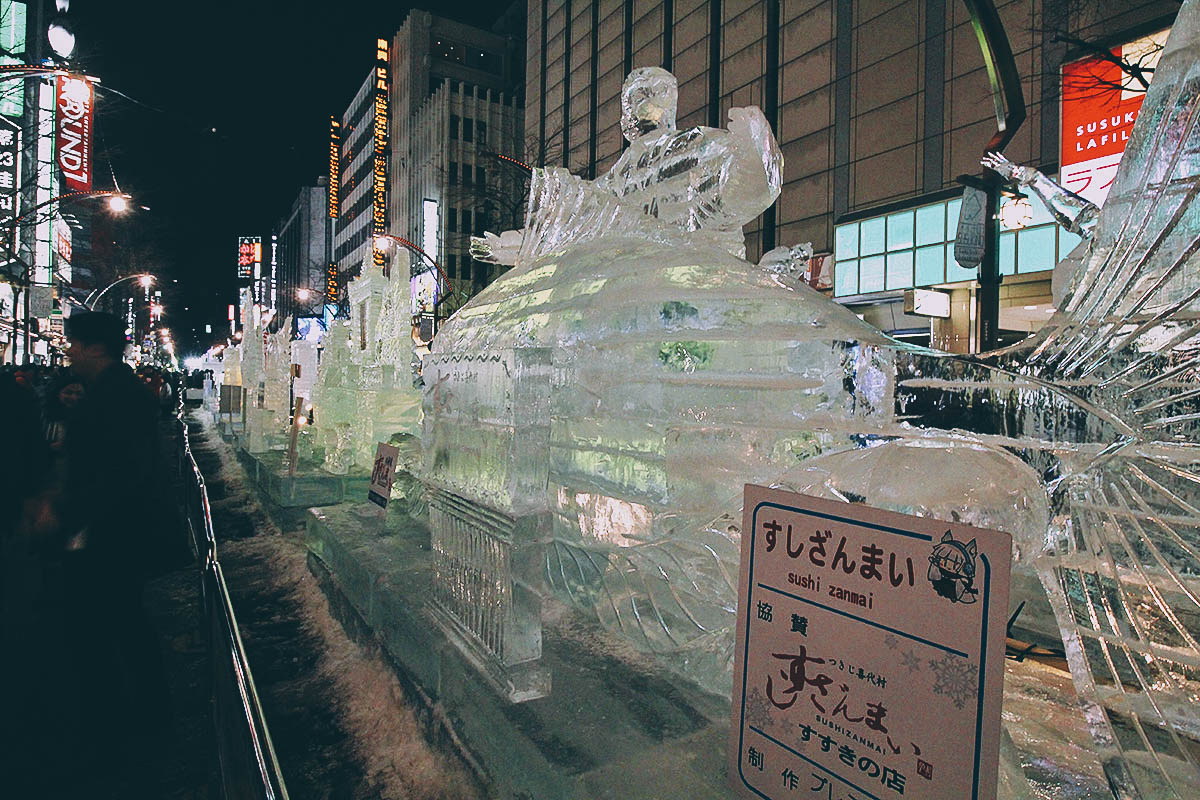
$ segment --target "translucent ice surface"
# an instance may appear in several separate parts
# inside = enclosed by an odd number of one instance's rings
[[[461,601],[481,574],[490,576],[476,595],[492,615],[508,596],[496,586],[552,594],[594,612],[600,622],[706,688],[729,690],[743,483],[756,482],[938,518],[953,518],[1013,532],[1016,575],[1039,576],[1063,642],[1100,773],[1118,798],[1191,798],[1200,792],[1200,457],[1196,448],[1200,421],[1200,211],[1198,188],[1200,49],[1196,3],[1182,8],[1114,185],[1062,310],[1030,343],[979,359],[948,356],[892,341],[776,264],[752,265],[743,260],[739,226],[768,207],[778,193],[779,152],[757,109],[733,110],[728,131],[673,128],[673,83],[657,71],[635,73],[627,82],[623,124],[631,146],[608,174],[591,183],[557,169],[535,170],[524,231],[475,243],[479,253],[512,259],[515,267],[456,314],[438,335],[426,369],[422,476],[451,509],[433,535]],[[1006,716],[1004,797],[1055,796],[1028,783],[1039,757],[1048,775],[1070,775],[1081,750],[1052,741],[1041,722]],[[520,618],[504,635],[540,634]],[[487,552],[488,565],[470,563],[470,552]]]

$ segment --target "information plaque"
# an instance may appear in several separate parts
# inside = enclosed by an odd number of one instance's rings
[[[894,800],[920,798],[993,799],[996,793],[1011,545],[1010,534],[747,485],[745,491],[729,767],[730,782],[741,797],[837,800]]]
[[[377,448],[372,473],[368,489],[368,499],[380,507],[386,509],[394,479],[399,450],[397,446],[379,442]]]

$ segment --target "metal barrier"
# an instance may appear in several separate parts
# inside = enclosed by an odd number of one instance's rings
[[[186,406],[181,402],[176,416],[180,425],[177,467],[185,485],[184,509],[191,547],[201,566],[201,593],[208,637],[214,729],[224,798],[228,800],[287,800],[288,796],[246,656],[217,552],[206,486],[191,449],[187,425],[183,417]]]

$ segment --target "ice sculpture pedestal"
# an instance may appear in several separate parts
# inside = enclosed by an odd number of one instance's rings
[[[441,710],[426,717],[431,725],[448,726],[479,766],[490,797],[528,796],[541,799],[646,797],[706,800],[729,797],[723,770],[729,701],[701,693],[605,637],[595,626],[560,607],[547,610],[540,664],[554,674],[554,692],[542,699],[515,705],[492,689],[436,620],[427,600],[434,595],[435,560],[427,527],[399,513],[375,514],[365,505],[344,504],[309,511],[306,536],[310,567],[330,600],[331,609],[351,635],[384,648],[413,700]]]
[[[317,465],[300,461],[293,475],[289,475],[286,453],[282,451],[270,451],[263,453],[245,455],[247,472],[254,480],[260,492],[273,503],[282,507],[291,508],[332,505],[348,500],[366,500],[369,474],[336,475],[326,471]]]

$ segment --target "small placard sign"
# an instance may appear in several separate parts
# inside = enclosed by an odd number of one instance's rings
[[[996,795],[1011,543],[1009,534],[748,485],[745,491],[729,767],[730,780],[739,797],[838,800],[994,799]]]
[[[368,499],[382,508],[386,508],[393,483],[398,454],[398,446],[379,442],[377,448],[374,464],[368,490]]]

